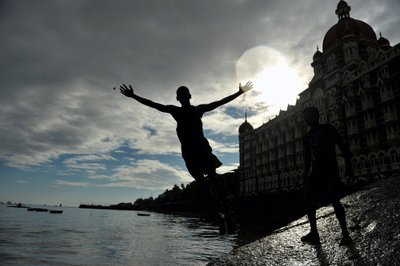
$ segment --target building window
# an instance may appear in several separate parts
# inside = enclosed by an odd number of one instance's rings
[[[368,54],[369,58],[368,56],[369,61],[374,61],[372,60],[376,59],[377,55],[377,53],[376,49],[372,48],[373,47],[368,47],[367,50]]]
[[[367,109],[372,108],[374,107],[372,95],[370,94],[363,94],[361,98],[362,109],[364,110]]]
[[[385,65],[379,69],[379,73],[380,77],[382,77],[384,79],[388,79],[390,78],[389,69],[388,65]]]
[[[363,88],[369,88],[371,86],[370,81],[370,76],[368,75],[364,75],[366,76],[362,77],[361,81]]]
[[[330,71],[336,68],[336,56],[334,55],[330,55],[332,56],[328,57],[327,61],[327,65],[328,71]]]
[[[389,151],[389,155],[390,161],[391,164],[395,164],[400,163],[400,153],[394,149],[393,149]]]
[[[335,97],[335,93],[336,91],[334,88],[332,89],[326,93],[326,97],[327,105],[329,106],[334,105],[336,101]]]
[[[343,45],[344,54],[345,56],[345,61],[347,62],[356,59],[358,59],[358,47],[357,42],[348,42]]]
[[[345,104],[345,108],[346,116],[347,117],[355,115],[355,106],[353,102],[348,102]]]

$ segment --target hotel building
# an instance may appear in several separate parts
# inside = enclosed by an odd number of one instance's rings
[[[339,21],[327,31],[323,40],[322,52],[317,49],[311,64],[314,70],[314,75],[307,89],[300,93],[295,105],[289,105],[286,111],[281,111],[275,118],[255,129],[247,120],[239,127],[240,175],[240,194],[246,195],[295,190],[302,188],[302,176],[304,164],[302,136],[308,130],[302,119],[302,110],[307,106],[316,106],[320,112],[320,123],[332,123],[349,147],[352,156],[351,161],[355,176],[353,180],[349,180],[344,177],[344,160],[338,152],[337,158],[344,183],[351,183],[361,178],[379,178],[400,170],[400,43],[391,46],[389,41],[380,34],[378,38],[371,26],[364,22],[350,17],[350,6],[344,1],[340,1],[335,12]]]

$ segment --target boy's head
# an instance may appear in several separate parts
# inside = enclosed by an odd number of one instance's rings
[[[177,95],[176,99],[181,102],[183,101],[187,101],[191,99],[191,95],[189,89],[185,86],[180,86],[177,90]]]
[[[319,112],[317,108],[312,106],[310,106],[305,108],[304,109],[302,113],[303,113],[303,118],[305,122],[308,126],[313,126],[318,124],[319,122]]]

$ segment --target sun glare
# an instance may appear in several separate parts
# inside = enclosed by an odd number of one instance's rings
[[[272,48],[264,46],[259,46],[246,51],[238,61],[236,67],[237,79],[242,82],[249,80],[254,83],[254,90],[258,91],[259,93],[256,100],[263,101],[269,108],[269,114],[277,114],[281,110],[286,110],[288,104],[294,104],[296,100],[298,93],[305,89],[303,82],[295,70],[289,66],[284,56],[276,50]]]

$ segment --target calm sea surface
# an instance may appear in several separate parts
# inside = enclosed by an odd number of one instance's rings
[[[101,210],[70,208],[48,208],[64,210],[63,214],[54,214],[28,211],[23,208],[10,208],[0,204],[0,265],[204,265],[211,260],[227,253],[237,246],[237,235],[227,236],[219,236],[218,228],[197,218],[191,218],[153,213],[149,216],[138,216],[136,211]]]

